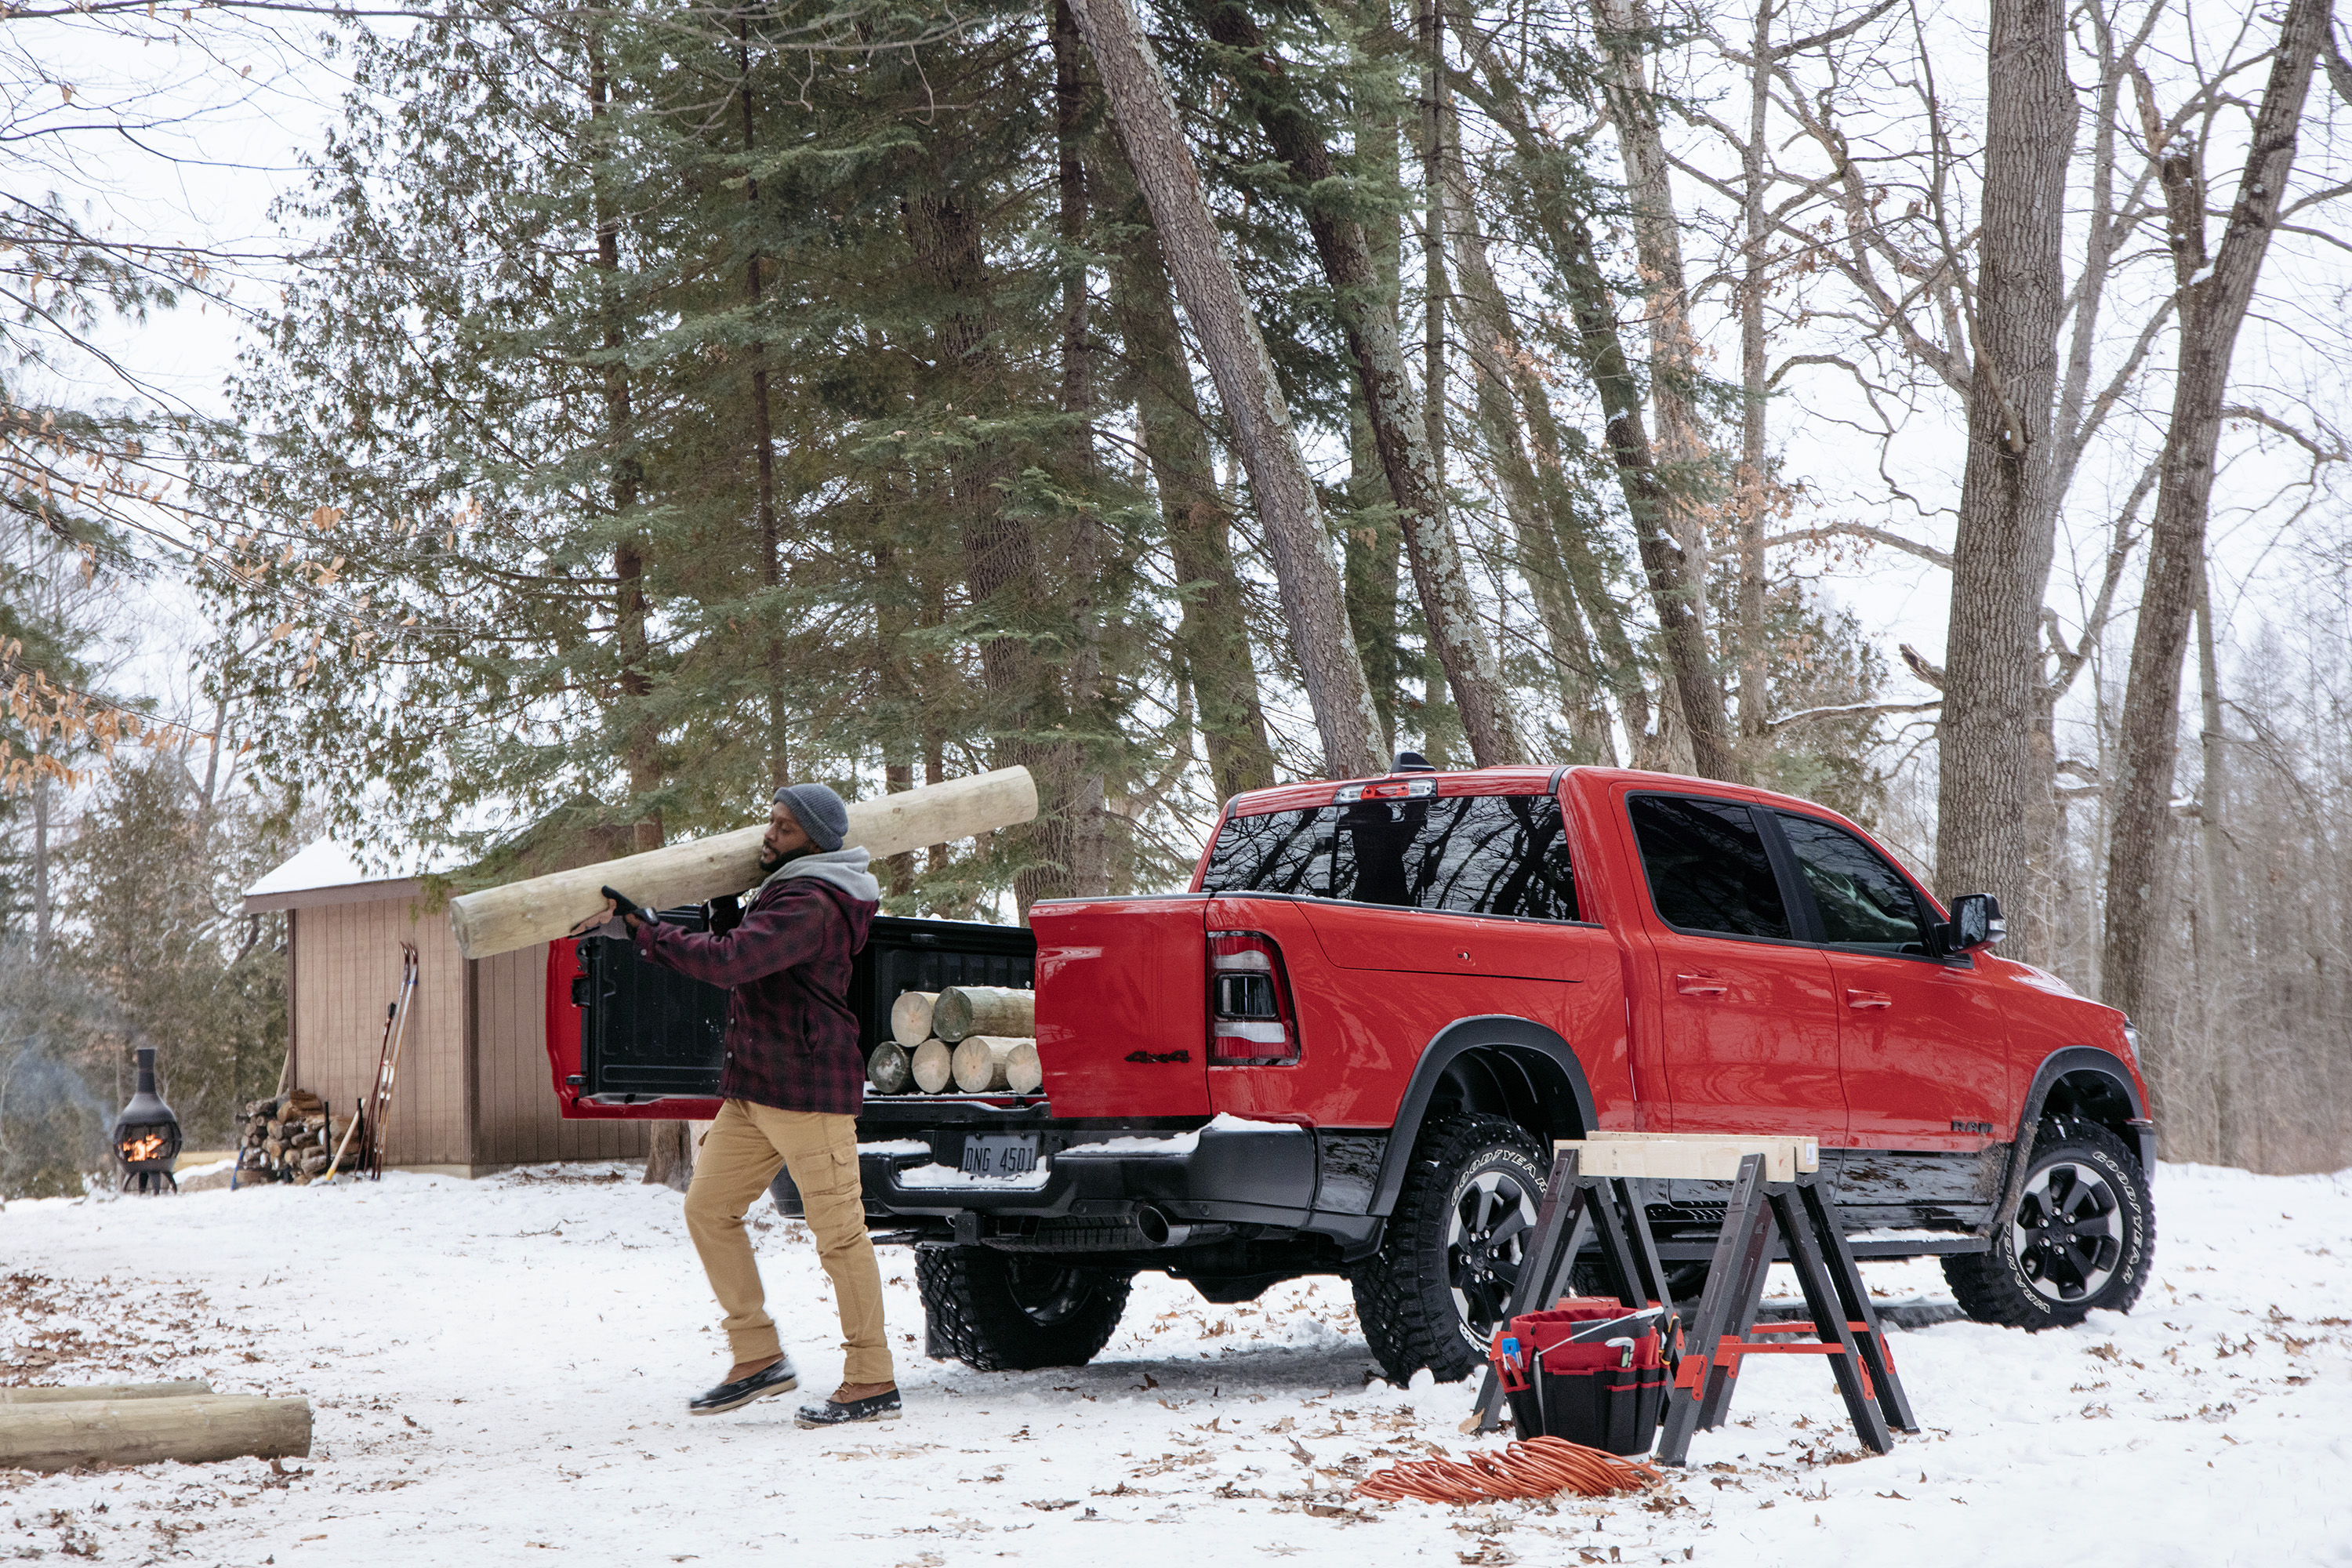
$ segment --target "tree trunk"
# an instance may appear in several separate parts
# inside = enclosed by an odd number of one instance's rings
[[[1088,336],[1091,298],[1085,264],[1072,260],[1086,245],[1090,204],[1083,150],[1088,93],[1082,71],[1082,42],[1066,0],[1055,0],[1051,36],[1054,60],[1059,237],[1067,250],[1064,259],[1061,409],[1073,418],[1069,459],[1075,488],[1089,493],[1097,483],[1095,376]],[[1068,708],[1076,732],[1092,734],[1116,729],[1099,711],[1102,674],[1102,640],[1098,604],[1105,554],[1102,519],[1089,502],[1069,520],[1072,535],[1065,577],[1074,622],[1074,648],[1068,669]],[[1073,788],[1062,807],[1062,838],[1066,847],[1066,890],[1074,896],[1099,896],[1108,891],[1110,817],[1105,807],[1106,781],[1101,743],[1087,747],[1075,741],[1063,745]]]
[[[1383,752],[1396,752],[1403,663],[1399,609],[1402,542],[1360,384],[1349,386],[1350,468],[1348,494],[1356,512],[1343,533],[1344,601],[1356,648],[1373,696]]]
[[[766,697],[771,783],[778,788],[790,782],[788,733],[780,594],[782,573],[781,531],[776,510],[774,461],[770,387],[764,342],[755,340],[750,346],[751,395],[750,399],[755,466],[755,523],[759,539],[761,579],[766,599],[758,620],[767,679]],[[742,145],[748,164],[755,145],[755,121],[749,54],[748,17],[739,15],[737,24]],[[756,323],[761,296],[761,258],[756,246],[745,264],[747,302]],[[745,202],[756,223],[759,195],[759,180],[746,175]]]
[[[2028,865],[2033,859],[2031,791],[2047,786],[2036,773],[2034,733],[2044,683],[2039,618],[2053,550],[2056,504],[2053,411],[2064,296],[2060,252],[2076,105],[2065,69],[2065,7],[2061,0],[1991,0],[1979,271],[1967,453],[1953,560],[1940,749],[1937,882],[1946,900],[1966,891],[1987,891],[2021,909],[2034,897]]]
[[[1550,647],[1563,719],[1571,732],[1573,762],[1616,764],[1607,712],[1600,700],[1591,642],[1560,554],[1555,526],[1534,468],[1522,446],[1511,384],[1515,369],[1525,370],[1515,329],[1486,250],[1458,143],[1447,146],[1440,176],[1446,204],[1445,228],[1458,285],[1456,314],[1472,366],[1478,424],[1501,499],[1516,536],[1518,567],[1528,586]]]
[[[619,222],[604,175],[610,161],[610,79],[599,34],[592,30],[589,45],[592,155],[595,169],[596,268],[601,273],[606,439],[613,459],[612,507],[615,516],[626,521],[637,506],[643,472],[634,448],[634,420],[628,375],[623,359],[626,333],[619,290]],[[657,727],[646,711],[652,687],[646,671],[648,604],[642,586],[645,561],[638,536],[632,531],[615,547],[616,622],[627,767],[633,801],[641,803],[662,784]],[[651,1124],[645,1182],[683,1192],[691,1179],[692,1152],[685,1122],[659,1121]],[[641,854],[660,848],[665,832],[658,810],[644,812],[635,824],[635,850]]]
[[[1764,314],[1770,218],[1766,205],[1765,146],[1770,105],[1773,0],[1756,0],[1750,69],[1748,133],[1742,149],[1742,251],[1737,299],[1741,337],[1742,424],[1740,457],[1734,485],[1739,557],[1736,615],[1738,732],[1750,779],[1759,778],[1769,747],[1767,727],[1769,712],[1764,628],[1766,598],[1764,539],[1769,502],[1766,480],[1769,385]]]
[[[2295,154],[2298,127],[2318,50],[2329,47],[2329,7],[2325,0],[2290,0],[2228,226],[2209,268],[2205,260],[2203,186],[2189,148],[2168,149],[2160,172],[2168,195],[2179,190],[2190,195],[2168,202],[2180,307],[2180,359],[2159,474],[2148,559],[2119,730],[2114,829],[2109,848],[2102,998],[2161,1035],[2161,1022],[2152,1016],[2152,971],[2168,900],[2170,798],[2177,757],[2180,668],[2204,564],[2205,538],[2223,404],[2235,341],[2252,300]],[[2158,1037],[2151,1042],[2160,1053],[2172,1047]]]
[[[1213,219],[1160,68],[1129,0],[1072,0],[1072,8],[1097,63],[1128,157],[1152,212],[1178,297],[1191,320],[1251,480],[1330,776],[1343,778],[1379,773],[1384,765],[1370,748],[1377,718],[1347,627],[1345,610],[1313,486],[1262,337]]]
[[[33,823],[33,845],[31,859],[32,900],[35,923],[34,960],[37,970],[47,972],[51,957],[52,924],[49,778],[37,769],[33,774],[31,809]]]
[[[1326,279],[1329,282],[1403,534],[1405,548],[1433,650],[1440,662],[1476,764],[1485,767],[1519,761],[1521,753],[1493,651],[1480,625],[1467,574],[1446,520],[1441,471],[1430,437],[1429,407],[1413,391],[1396,325],[1381,307],[1384,290],[1362,225],[1315,195],[1339,174],[1315,123],[1289,93],[1284,64],[1266,50],[1255,24],[1237,7],[1221,4],[1204,18],[1211,37],[1229,47],[1255,51],[1255,74],[1244,73],[1235,85],[1249,99],[1258,122],[1300,189],[1308,226]],[[1432,260],[1442,289],[1441,255]]]
[[[1528,115],[1514,73],[1485,43],[1472,47],[1483,80],[1484,106],[1507,134],[1535,201],[1528,216],[1568,299],[1582,359],[1603,409],[1605,442],[1625,496],[1671,680],[1669,712],[1678,710],[1696,769],[1701,775],[1736,782],[1742,775],[1737,749],[1727,731],[1724,697],[1696,606],[1703,588],[1692,573],[1692,564],[1665,527],[1674,501],[1657,469],[1641,405],[1641,390],[1618,333],[1614,308],[1595,261],[1589,221],[1552,167],[1554,161]]]
[[[1668,494],[1665,524],[1685,554],[1691,578],[1699,590],[1694,607],[1703,629],[1707,622],[1708,544],[1703,511],[1696,501],[1707,487],[1711,456],[1698,422],[1693,397],[1698,352],[1689,326],[1685,265],[1666,153],[1643,52],[1654,24],[1639,0],[1594,0],[1597,37],[1603,61],[1604,97],[1625,172],[1636,256],[1645,289],[1650,341],[1650,384],[1657,463]]]
[[[1112,302],[1129,359],[1129,384],[1181,595],[1181,609],[1173,638],[1193,689],[1214,793],[1220,798],[1272,784],[1275,775],[1239,582],[1230,548],[1231,515],[1219,490],[1212,449],[1189,373],[1158,237],[1148,225],[1137,225],[1126,244],[1114,277]]]
[[[1006,506],[1004,491],[1016,464],[1002,441],[982,437],[953,468],[949,493],[961,543],[970,599],[980,628],[982,677],[999,765],[1026,765],[1035,778],[1042,807],[1037,820],[1020,837],[1023,852],[1013,878],[1016,909],[1024,923],[1032,902],[1071,892],[1072,810],[1078,803],[1078,762],[1074,742],[1039,739],[1066,728],[1067,710],[1057,673],[1024,630],[1052,605],[1039,563],[1036,536],[1027,514]],[[906,223],[917,266],[950,304],[938,322],[937,372],[950,380],[960,400],[976,419],[1001,398],[1002,370],[988,340],[992,306],[981,216],[954,190],[935,188],[906,200]]]
[[[2200,789],[2200,907],[2197,919],[2199,980],[2197,988],[2204,1014],[2204,1035],[2210,1052],[2218,1159],[2224,1164],[2247,1164],[2242,1118],[2246,1047],[2232,1026],[2240,993],[2238,952],[2233,931],[2233,885],[2227,828],[2229,787],[2226,742],[2211,611],[2210,572],[2200,570],[2197,586],[2196,627],[2201,702],[2201,778]]]
[[[611,510],[625,525],[639,501],[643,469],[635,451],[630,382],[624,360],[625,321],[620,292],[619,219],[605,176],[610,159],[610,79],[600,34],[592,28],[587,44],[590,70],[590,155],[594,173],[595,268],[601,275],[599,299],[604,357],[602,377],[606,443],[611,467]],[[637,838],[658,845],[662,832],[660,812],[642,805],[663,783],[657,726],[644,710],[652,689],[648,670],[647,602],[643,584],[646,563],[641,535],[632,530],[614,546],[614,616],[618,680],[622,703],[623,757],[633,801],[644,814],[635,824]]]

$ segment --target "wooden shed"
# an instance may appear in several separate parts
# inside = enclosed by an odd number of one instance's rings
[[[389,1123],[385,1164],[403,1169],[475,1177],[532,1163],[645,1157],[649,1123],[640,1121],[565,1121],[560,1116],[545,1050],[547,944],[473,962],[458,954],[444,909],[419,875],[371,874],[344,847],[324,838],[309,846],[247,890],[246,911],[285,911],[289,925],[289,1024],[293,1084],[316,1091],[340,1112],[372,1092],[388,1007],[398,991],[404,942],[415,942],[420,959],[419,982]]]

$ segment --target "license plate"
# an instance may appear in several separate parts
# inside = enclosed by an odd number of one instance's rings
[[[980,1178],[999,1178],[1032,1174],[1038,1167],[1040,1157],[1040,1138],[1034,1134],[1022,1135],[968,1135],[965,1141],[961,1169],[966,1174]]]

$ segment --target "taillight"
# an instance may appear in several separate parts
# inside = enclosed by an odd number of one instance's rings
[[[1210,1065],[1252,1066],[1293,1065],[1300,1059],[1300,1046],[1292,998],[1279,949],[1268,935],[1252,931],[1213,931],[1208,934],[1211,992],[1208,1058]]]

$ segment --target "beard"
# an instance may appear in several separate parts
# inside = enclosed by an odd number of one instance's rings
[[[755,864],[762,880],[789,862],[813,851],[814,846],[780,854],[771,849],[763,843]]]

